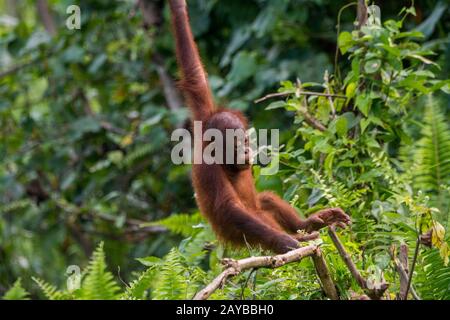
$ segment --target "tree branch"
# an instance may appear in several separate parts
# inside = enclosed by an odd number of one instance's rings
[[[52,37],[56,35],[56,28],[55,23],[49,9],[48,4],[46,0],[37,0],[36,3],[38,13],[46,30]]]
[[[419,251],[420,245],[420,235],[417,239],[416,244],[416,246],[414,254],[410,272],[409,271],[409,276],[408,281],[406,286],[406,290],[404,298],[407,300],[408,294],[411,287],[412,280],[413,274]]]
[[[400,291],[398,297],[399,300],[405,300],[406,294],[406,290],[408,283],[409,276],[408,265],[408,247],[405,243],[400,246],[399,259],[395,255],[394,249],[393,247],[390,253],[397,271],[400,276]],[[411,293],[415,300],[421,300],[416,291],[411,286]]]
[[[347,99],[347,97],[343,95],[335,94],[324,93],[308,91],[301,91],[293,92],[289,91],[291,92],[284,92],[274,93],[268,94],[256,100],[254,100],[254,103],[259,103],[275,97],[283,97],[288,96],[294,94],[300,96],[300,95],[311,96],[321,96],[325,97],[336,98]]]
[[[388,285],[383,279],[383,282],[379,284],[379,288],[370,288],[366,279],[364,279],[353,262],[350,256],[345,249],[342,243],[339,239],[333,227],[329,227],[328,233],[331,239],[338,251],[341,257],[344,261],[347,267],[350,271],[352,275],[357,282],[361,289],[363,289],[371,299],[375,299],[377,300],[381,298],[388,287]]]
[[[308,246],[293,250],[281,255],[271,256],[267,256],[251,257],[240,260],[229,259],[225,259],[222,261],[225,266],[225,270],[220,274],[208,285],[194,296],[193,300],[207,300],[215,290],[222,286],[228,277],[234,276],[248,269],[259,268],[263,267],[270,268],[277,268],[291,262],[299,261],[305,257],[316,254],[317,249],[319,248],[318,245],[308,245]]]
[[[367,24],[368,16],[368,12],[365,0],[358,0],[357,11],[357,29],[360,30],[362,26],[366,25]]]
[[[163,89],[163,93],[169,109],[173,111],[180,110],[183,106],[183,101],[179,93],[174,81],[170,76],[166,69],[164,64],[163,59],[159,53],[155,50],[153,54],[152,60],[156,67],[157,72]],[[144,28],[147,29],[154,26],[158,25],[162,20],[160,11],[154,3],[142,0],[138,0],[136,4],[139,8],[141,10],[144,22]]]
[[[335,285],[331,277],[321,250],[317,247],[316,253],[312,257],[315,267],[317,273],[321,281],[322,287],[327,297],[333,300],[339,300],[339,296],[336,290]]]
[[[350,256],[345,249],[334,230],[330,227],[328,231],[330,237],[338,251],[338,252],[352,275],[362,289],[367,289],[366,281],[361,275],[356,266],[353,262]]]
[[[306,107],[299,111],[303,116],[305,120],[309,125],[318,130],[324,132],[322,131],[326,131],[327,128],[318,120],[307,111]]]

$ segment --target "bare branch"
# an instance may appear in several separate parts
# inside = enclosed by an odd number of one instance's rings
[[[267,94],[267,95],[254,101],[254,103],[259,103],[267,100],[273,98],[279,97],[283,97],[295,94],[295,95],[316,96],[321,96],[325,97],[336,98],[347,99],[347,97],[343,95],[335,94],[324,93],[308,91],[300,91],[294,92],[290,91],[288,92],[284,92]]]
[[[222,286],[228,277],[234,276],[248,269],[259,268],[263,267],[270,268],[277,268],[291,262],[299,261],[305,257],[314,255],[319,247],[316,245],[308,245],[308,246],[293,250],[281,255],[271,256],[267,256],[251,257],[240,260],[228,259],[224,259],[223,263],[225,266],[225,270],[220,274],[208,285],[194,296],[193,300],[207,300],[215,290]]]
[[[376,300],[380,299],[388,288],[388,284],[383,281],[379,286],[379,288],[369,288],[368,284],[366,279],[364,279],[353,262],[350,256],[345,249],[345,248],[339,239],[334,229],[334,227],[330,226],[328,232],[330,237],[338,251],[341,257],[350,271],[352,275],[357,282],[361,289],[365,290],[368,296],[372,299],[376,299]]]
[[[326,93],[329,94],[330,94],[330,90],[329,75],[328,70],[326,70],[325,73],[324,78],[326,85]],[[332,118],[333,120],[336,116],[336,110],[334,104],[334,103],[331,97],[328,97],[328,99],[330,106],[332,114]]]
[[[168,106],[170,110],[175,111],[181,109],[183,106],[183,101],[175,84],[175,82],[170,76],[166,69],[164,64],[163,59],[159,53],[155,51],[153,54],[152,60],[156,67],[157,72],[163,89],[163,93]],[[141,10],[144,22],[144,28],[148,29],[149,28],[157,25],[162,21],[160,9],[153,3],[148,1],[138,0],[136,4]]]
[[[314,128],[319,130],[320,131],[326,131],[327,128],[317,119],[310,114],[307,110],[308,109],[304,108],[298,111],[303,115],[303,116],[305,120],[308,124]]]
[[[417,239],[416,244],[416,246],[414,254],[410,272],[409,271],[409,275],[408,282],[406,288],[405,297],[404,295],[405,300],[407,300],[409,291],[411,287],[412,279],[415,266],[420,247],[420,235]]]
[[[367,24],[368,16],[368,11],[367,6],[365,2],[365,0],[358,0],[357,11],[357,29],[360,30],[362,26],[366,25]]]
[[[158,53],[154,53],[152,59],[156,66],[156,70],[159,76],[163,90],[164,95],[168,106],[170,110],[175,111],[181,109],[183,106],[183,102],[174,81],[170,76],[165,67],[161,57]]]
[[[401,300],[405,300],[406,295],[406,290],[408,283],[409,276],[408,273],[408,248],[406,244],[402,244],[400,247],[399,257],[397,258],[395,255],[394,248],[392,248],[390,254],[392,258],[397,271],[400,276],[400,291],[398,297]],[[421,300],[417,293],[413,287],[411,287],[410,291],[415,300]]]
[[[56,28],[55,23],[49,9],[48,4],[46,0],[37,0],[36,4],[38,13],[47,32],[52,36],[56,35]]]
[[[312,255],[312,257],[315,267],[317,273],[321,281],[322,286],[326,296],[332,300],[340,300],[334,283],[331,277],[321,250],[318,248],[315,255]]]
[[[362,289],[366,289],[367,288],[366,281],[361,275],[356,266],[353,262],[350,256],[345,249],[343,245],[339,239],[335,231],[330,227],[328,231],[330,237],[338,251],[340,255],[344,261],[347,267],[358,284]]]

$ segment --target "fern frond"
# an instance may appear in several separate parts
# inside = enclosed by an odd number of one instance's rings
[[[418,165],[414,173],[414,187],[431,195],[432,203],[437,206],[444,215],[440,217],[445,225],[448,219],[448,207],[449,203],[446,189],[442,186],[448,186],[450,182],[450,130],[444,114],[434,102],[430,95],[425,110],[424,121],[424,125],[422,129],[422,136],[417,145],[417,149],[415,155]]]
[[[29,294],[22,286],[21,282],[21,278],[18,278],[14,283],[12,287],[6,292],[2,298],[4,300],[29,300]]]
[[[155,268],[150,267],[139,275],[137,279],[131,282],[124,295],[122,295],[121,299],[129,300],[138,299],[147,299],[147,292],[150,288],[155,276]]]
[[[418,284],[417,286],[420,291],[420,294],[423,299],[435,299],[450,300],[450,268],[445,265],[437,249],[433,249],[426,252],[423,256],[422,265],[417,267],[418,275],[415,280]]]
[[[139,145],[134,148],[134,150],[130,151],[125,157],[122,162],[128,167],[140,160],[149,155],[155,151],[155,145],[150,143],[147,144]]]
[[[311,169],[319,188],[323,193],[324,197],[328,200],[328,204],[333,207],[336,206],[341,207],[345,209],[349,208],[355,205],[363,200],[363,196],[367,191],[367,189],[355,189],[351,190],[343,183],[338,181],[332,180],[325,180],[325,178],[317,172],[315,170]]]
[[[174,300],[187,298],[187,278],[186,273],[188,271],[184,264],[184,259],[181,253],[176,248],[172,248],[170,252],[165,256],[164,263],[160,267],[158,276],[158,280],[155,284],[152,296],[153,299],[162,300],[167,299]]]
[[[42,291],[46,298],[50,300],[66,300],[71,298],[69,294],[66,292],[58,290],[54,285],[50,284],[43,280],[39,278],[32,277],[33,281],[37,282],[36,283]]]
[[[149,226],[160,225],[164,226],[172,232],[176,234],[182,235],[184,237],[189,237],[199,232],[200,228],[195,227],[205,221],[198,212],[194,214],[175,214],[161,220],[149,223],[144,224],[141,226]]]
[[[87,269],[87,272],[82,284],[81,288],[78,294],[80,299],[93,300],[113,300],[118,298],[119,287],[113,278],[113,276],[107,269],[103,247],[103,242],[101,242],[95,251]]]

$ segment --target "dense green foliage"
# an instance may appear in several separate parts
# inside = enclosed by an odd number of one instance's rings
[[[142,13],[133,1],[77,1],[82,11],[82,30],[65,29],[66,8],[72,1],[49,1],[58,31],[53,37],[42,26],[33,1],[0,1],[0,219],[0,294],[6,299],[44,298],[57,299],[189,299],[221,270],[220,258],[262,254],[258,247],[238,250],[221,246],[196,208],[189,179],[189,166],[174,166],[170,161],[170,133],[187,118],[186,108],[170,108],[160,71],[177,76],[166,1],[154,1],[157,18],[153,25],[144,25]],[[450,299],[449,236],[450,177],[449,76],[450,67],[449,8],[441,2],[431,1],[401,10],[400,3],[381,4],[382,22],[371,18],[361,31],[354,31],[355,6],[344,6],[346,2],[325,0],[303,1],[220,1],[189,0],[193,27],[217,102],[247,112],[256,128],[282,128],[281,170],[274,176],[260,176],[260,167],[254,167],[258,190],[273,189],[298,208],[304,217],[323,207],[340,206],[353,217],[353,226],[338,234],[364,275],[372,274],[376,282],[383,273],[392,296],[398,292],[399,281],[389,253],[391,248],[406,243],[413,258],[418,235],[433,229],[432,249],[420,245],[412,284],[422,299]],[[307,259],[280,268],[240,274],[211,296],[216,299],[324,299],[312,262]],[[350,298],[352,292],[361,292],[326,233],[322,232],[322,248],[342,298]],[[279,88],[286,97],[256,105],[252,101]],[[345,98],[300,95],[302,90],[337,94]],[[314,117],[324,128],[312,127],[308,118]],[[338,17],[339,34],[334,28]]]

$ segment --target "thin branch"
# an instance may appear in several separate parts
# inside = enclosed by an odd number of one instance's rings
[[[324,78],[326,85],[326,92],[327,94],[331,94],[330,89],[329,74],[327,69],[325,72]],[[332,113],[332,119],[335,119],[336,117],[336,110],[334,104],[334,103],[331,97],[328,97],[329,102]]]
[[[409,277],[408,273],[407,264],[405,266],[404,255],[404,249],[402,249],[402,247],[407,249],[407,245],[403,245],[400,247],[400,251],[399,258],[395,257],[394,250],[391,250],[390,254],[392,258],[397,271],[399,273],[400,277],[400,288],[399,299],[401,300],[405,300],[406,295],[406,289],[408,282]],[[421,300],[417,293],[413,287],[410,288],[411,293],[415,300]],[[406,260],[407,258],[407,251],[406,253]]]
[[[329,227],[328,233],[329,233],[331,239],[336,247],[338,251],[351,273],[354,278],[357,282],[361,289],[365,290],[368,296],[372,299],[376,299],[376,300],[380,299],[388,288],[388,284],[384,280],[379,284],[378,288],[370,288],[366,279],[364,279],[351,259],[350,255],[348,254],[343,245],[339,239],[333,227]]]
[[[416,246],[414,254],[413,259],[411,266],[411,271],[410,269],[408,281],[405,294],[405,300],[407,300],[408,294],[411,287],[412,279],[417,258],[419,252],[420,244],[420,237],[418,237],[416,242]]]
[[[286,92],[274,93],[268,94],[254,101],[254,103],[259,103],[275,97],[283,97],[295,94],[296,95],[301,96],[299,95],[312,96],[321,96],[325,97],[336,98],[347,99],[347,97],[343,95],[335,94],[324,93],[308,91],[299,91],[295,92],[289,91],[291,92]]]
[[[366,25],[367,24],[368,16],[368,9],[365,0],[360,0],[358,1],[357,10],[357,29],[360,30],[362,26]]]
[[[170,76],[165,67],[161,57],[158,53],[154,53],[152,59],[156,66],[156,70],[159,76],[163,90],[164,95],[168,106],[170,110],[175,111],[181,109],[183,106],[183,102],[181,97],[176,87],[175,82]]]
[[[400,271],[401,274],[400,279],[400,299],[403,300],[406,296],[406,290],[408,282],[409,265],[408,260],[408,246],[405,244],[401,244],[399,250],[399,260],[398,267]]]
[[[327,128],[317,119],[308,112],[306,108],[304,108],[298,111],[303,115],[303,116],[306,122],[311,126],[320,131],[326,131]]]
[[[259,268],[263,267],[270,268],[277,268],[289,263],[299,261],[305,257],[310,256],[315,254],[318,248],[318,245],[308,245],[308,246],[293,250],[281,255],[271,256],[267,256],[251,257],[240,260],[228,259],[224,259],[223,263],[225,266],[225,270],[220,274],[209,284],[195,295],[193,299],[196,300],[206,300],[214,292],[225,283],[228,277],[235,276],[248,269]]]
[[[318,248],[315,255],[312,255],[312,257],[315,267],[317,273],[321,281],[322,286],[325,293],[328,298],[332,300],[340,300],[334,283],[331,277],[321,250]]]
[[[51,14],[48,4],[46,0],[37,0],[36,4],[38,13],[47,32],[53,37],[56,33],[56,28],[54,20],[52,15]]]
[[[347,267],[350,271],[352,275],[362,289],[367,289],[367,285],[366,281],[361,275],[356,266],[353,262],[350,256],[345,249],[343,245],[339,239],[335,231],[330,227],[328,231],[330,237],[338,251],[340,255],[344,261]]]
[[[183,101],[174,81],[170,76],[164,64],[162,56],[155,50],[153,54],[152,60],[156,67],[157,72],[163,89],[163,93],[169,109],[173,111],[180,110],[183,106]],[[144,22],[144,28],[148,29],[151,27],[157,26],[161,21],[161,13],[159,8],[153,3],[148,1],[138,0],[135,5],[141,10]]]

